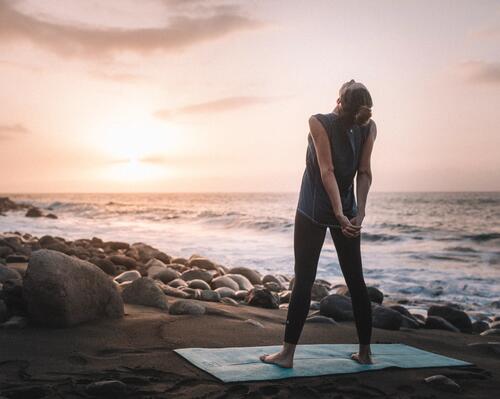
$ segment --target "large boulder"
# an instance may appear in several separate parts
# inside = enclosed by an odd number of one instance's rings
[[[188,266],[192,268],[195,267],[202,269],[209,270],[217,270],[217,265],[213,262],[207,258],[203,257],[191,257],[188,262]]]
[[[248,278],[240,274],[231,274],[233,273],[225,275],[225,276],[229,277],[235,281],[238,285],[240,290],[245,290],[249,291],[253,288],[254,288],[252,283],[248,280]]]
[[[311,299],[313,300],[320,301],[325,297],[329,295],[329,291],[327,287],[325,285],[315,282],[312,287],[311,294]]]
[[[378,304],[382,304],[384,298],[384,294],[377,288],[372,286],[367,286],[368,295],[369,297],[371,302],[374,302]],[[347,296],[351,296],[348,288],[346,285],[342,284],[343,285],[339,285],[336,289],[336,294]]]
[[[372,317],[373,327],[378,328],[392,330],[399,330],[403,321],[403,315],[397,311],[393,309],[382,306],[374,306],[372,310]]]
[[[120,318],[124,316],[123,302],[120,295],[112,281],[101,269],[93,264],[52,250],[43,249],[32,253],[24,280],[23,289],[23,295],[30,319],[35,322],[54,327],[65,327],[100,318]]]
[[[4,283],[5,281],[14,279],[18,280],[21,280],[22,278],[20,274],[17,270],[11,268],[0,264],[0,283]]]
[[[198,280],[202,280],[208,283],[213,279],[213,274],[210,272],[206,270],[200,269],[192,269],[186,271],[181,274],[180,278],[181,278],[185,281]]]
[[[171,257],[163,252],[149,245],[142,243],[134,243],[131,247],[138,255],[141,262],[145,263],[154,258],[159,260],[166,264],[171,263]]]
[[[445,319],[439,316],[428,316],[426,319],[425,323],[424,328],[429,329],[437,329],[450,331],[455,332],[459,332],[460,330],[452,324]]]
[[[206,309],[202,304],[192,300],[187,300],[179,299],[172,303],[168,312],[173,315],[201,315],[205,313]]]
[[[321,300],[320,305],[320,313],[321,315],[333,318],[336,321],[349,321],[354,320],[352,305],[350,297],[342,295],[335,294],[331,294]]]
[[[232,278],[226,275],[215,278],[211,282],[211,284],[214,290],[215,289],[222,287],[227,287],[232,289],[236,291],[239,290],[239,284],[232,279]]]
[[[161,288],[157,286],[154,280],[147,277],[142,277],[129,284],[123,289],[122,296],[125,303],[154,307],[162,309],[168,309],[168,304],[166,300],[165,295]]]
[[[279,309],[279,299],[278,295],[264,288],[255,288],[249,291],[245,299],[246,303],[252,306],[275,309]]]
[[[147,276],[151,278],[155,278],[157,274],[167,269],[167,265],[159,259],[155,258],[151,259],[146,263],[145,267],[147,270]]]
[[[457,328],[462,332],[467,333],[472,333],[472,322],[468,315],[463,311],[452,306],[445,305],[445,306],[434,305],[429,308],[427,312],[428,316],[437,316],[441,317],[446,320]]]
[[[230,269],[229,268],[229,273],[234,274],[240,274],[246,277],[251,283],[255,285],[264,283],[262,282],[262,278],[260,274],[260,273],[255,270],[245,267],[234,267]]]

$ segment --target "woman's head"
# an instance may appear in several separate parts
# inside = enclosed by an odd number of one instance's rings
[[[354,81],[352,78],[350,81],[343,84],[339,91],[339,98],[337,101],[341,115],[349,125],[353,124],[362,125],[368,122],[372,115],[371,108],[373,104],[371,96],[367,88],[362,83]]]

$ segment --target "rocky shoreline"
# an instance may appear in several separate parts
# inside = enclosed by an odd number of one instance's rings
[[[187,258],[175,257],[144,243],[130,243],[103,240],[98,238],[70,240],[46,235],[40,238],[16,232],[0,234],[0,321],[3,328],[24,327],[30,323],[60,326],[70,326],[82,321],[97,319],[107,315],[100,306],[96,306],[92,314],[88,305],[101,295],[106,306],[112,293],[117,292],[116,304],[118,309],[124,303],[157,307],[173,314],[205,314],[207,302],[218,302],[235,306],[253,306],[271,309],[287,308],[293,286],[293,278],[280,274],[263,276],[258,271],[245,267],[227,267],[196,253]],[[500,336],[500,316],[484,316],[472,321],[468,314],[458,304],[430,305],[426,316],[411,312],[401,303],[386,301],[383,293],[375,287],[369,287],[374,327],[389,330],[412,329],[439,329],[458,333]],[[353,320],[352,305],[346,285],[333,285],[327,281],[318,279],[313,283],[311,309],[308,322],[336,323]],[[177,299],[171,306],[167,306],[166,296]],[[78,316],[81,308],[85,308],[85,317]],[[114,314],[121,315],[123,311],[115,309]],[[71,308],[68,297],[75,302]],[[65,295],[55,295],[54,290]]]

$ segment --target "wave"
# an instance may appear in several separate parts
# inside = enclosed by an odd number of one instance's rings
[[[482,242],[500,239],[500,233],[479,233],[481,234],[463,235],[462,237],[463,239],[467,239],[478,242]]]
[[[398,241],[402,239],[402,237],[400,236],[393,235],[381,233],[368,233],[364,232],[362,235],[364,240],[371,241]]]

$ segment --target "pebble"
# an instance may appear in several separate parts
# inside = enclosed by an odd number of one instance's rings
[[[490,328],[480,333],[481,336],[500,336],[500,328]]]
[[[461,391],[461,387],[453,380],[443,375],[434,375],[424,379],[425,382],[431,386],[439,390],[456,393]]]
[[[190,300],[184,300],[180,299],[182,300],[177,300],[172,303],[169,308],[169,313],[173,315],[200,315],[205,314],[206,310],[205,306],[198,302]]]
[[[135,270],[131,270],[122,273],[114,278],[113,281],[118,284],[120,284],[126,282],[132,282],[140,278],[141,278],[141,274],[137,271]]]
[[[181,278],[186,281],[197,280],[202,280],[207,283],[210,283],[213,277],[213,274],[206,270],[200,269],[192,269],[186,271],[181,274],[180,278]]]
[[[127,385],[119,380],[108,380],[104,381],[94,382],[87,385],[85,389],[88,394],[96,396],[113,397],[118,397],[125,394],[127,390]]]
[[[262,284],[262,278],[259,272],[255,270],[245,267],[234,267],[230,269],[229,269],[228,273],[235,274],[240,274],[244,276],[254,285],[258,284]]]
[[[211,285],[214,289],[222,287],[227,287],[237,291],[239,290],[239,286],[237,282],[236,282],[231,278],[227,276],[221,276],[216,278],[211,281]]]
[[[207,290],[211,290],[211,289],[210,285],[206,282],[200,279],[193,279],[195,280],[188,281],[188,287],[196,289]]]
[[[279,309],[279,299],[278,295],[272,292],[265,288],[255,288],[249,291],[245,299],[246,303],[252,306],[274,309]]]
[[[175,288],[186,287],[189,285],[182,279],[180,277],[169,282],[168,285]]]
[[[221,298],[229,297],[231,298],[235,297],[235,295],[236,291],[228,287],[221,287],[214,290],[217,292],[218,292]]]
[[[209,289],[202,289],[200,293],[200,295],[199,299],[204,300],[202,301],[219,302],[221,299],[220,294],[217,292],[213,290]]]
[[[165,298],[163,291],[155,284],[154,280],[147,277],[141,277],[125,287],[122,293],[122,297],[125,303],[155,307],[161,309],[168,309],[168,304]]]

